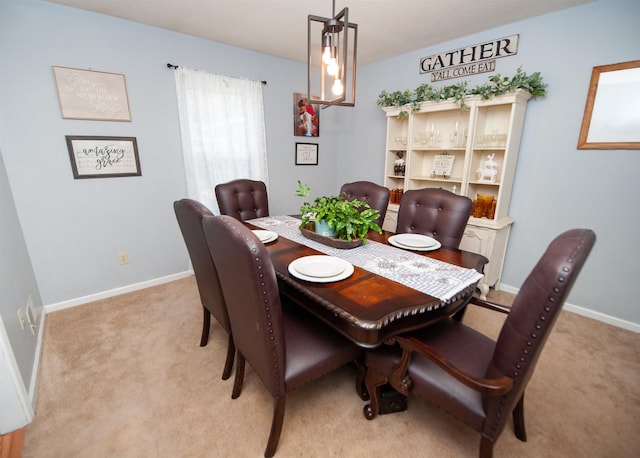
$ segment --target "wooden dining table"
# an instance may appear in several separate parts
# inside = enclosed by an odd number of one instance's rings
[[[427,326],[454,314],[464,308],[476,290],[477,281],[463,288],[452,297],[443,299],[427,294],[361,267],[355,266],[353,274],[346,279],[327,283],[312,282],[298,279],[289,272],[289,264],[302,257],[322,254],[319,250],[280,235],[275,241],[265,244],[270,255],[278,280],[281,292],[286,297],[363,348],[373,348],[379,346],[389,337]],[[466,251],[442,247],[434,251],[414,252],[422,256],[438,260],[448,264],[476,270],[481,273],[488,260],[484,256]],[[386,231],[381,234],[372,231],[367,236],[367,240],[388,245],[388,239],[395,234]],[[264,224],[255,225],[261,220],[251,220],[244,223],[251,229],[265,229]]]

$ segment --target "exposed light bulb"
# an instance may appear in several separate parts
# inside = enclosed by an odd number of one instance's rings
[[[322,60],[325,65],[329,64],[331,60],[331,48],[332,47],[328,46],[324,48],[324,51],[322,55]]]
[[[327,66],[327,73],[332,76],[337,76],[339,71],[339,67],[335,58],[332,58]]]
[[[333,94],[338,96],[343,94],[344,90],[341,79],[337,78],[338,79],[335,79],[333,84],[332,86],[332,90]]]

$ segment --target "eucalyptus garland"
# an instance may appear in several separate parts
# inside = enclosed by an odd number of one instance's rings
[[[440,88],[436,88],[426,83],[419,86],[414,90],[395,91],[390,93],[384,90],[379,94],[376,104],[381,107],[397,106],[398,107],[410,104],[412,111],[419,111],[420,103],[426,101],[438,101],[453,99],[460,108],[464,109],[468,108],[464,101],[464,97],[470,95],[480,95],[483,99],[487,99],[520,89],[528,91],[533,97],[545,95],[547,86],[539,71],[529,75],[520,66],[512,77],[504,76],[498,73],[490,77],[486,84],[467,89],[468,82],[462,82]],[[399,115],[404,117],[409,114],[403,110]]]

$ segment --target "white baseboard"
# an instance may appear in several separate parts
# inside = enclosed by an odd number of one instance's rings
[[[28,394],[31,405],[35,412],[37,398],[38,376],[42,353],[42,347],[46,318],[46,313],[43,306],[43,311],[40,315],[38,325],[38,332],[35,355],[31,378],[29,385]]]
[[[565,302],[564,309],[571,312],[599,321],[637,333],[640,333],[640,324],[614,317],[576,305]],[[498,289],[513,294],[518,294],[519,289],[508,285],[500,284]]]
[[[48,313],[65,309],[107,298],[143,289],[181,279],[193,275],[192,270],[183,272],[138,283],[118,288],[85,296],[56,303],[43,306],[45,313]]]

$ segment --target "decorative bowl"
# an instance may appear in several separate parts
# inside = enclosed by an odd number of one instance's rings
[[[355,248],[363,244],[363,240],[359,238],[351,240],[352,241],[334,238],[321,235],[315,232],[315,223],[311,222],[305,227],[301,228],[302,235],[311,240],[330,246],[334,248],[343,249],[350,249]]]

